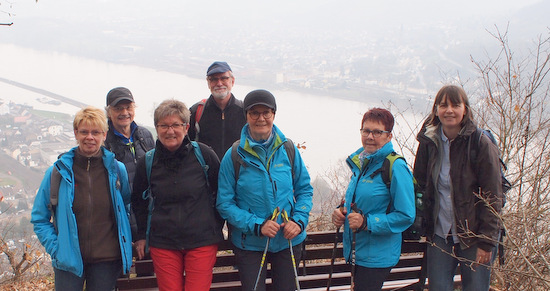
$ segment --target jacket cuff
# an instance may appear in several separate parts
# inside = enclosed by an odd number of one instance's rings
[[[299,220],[297,221],[292,218],[290,218],[290,220],[297,224],[298,224],[301,229],[301,232],[300,233],[304,231],[305,229],[305,223],[303,221]]]
[[[254,234],[257,236],[263,236],[262,232],[261,234],[261,229],[265,224],[268,220],[269,219],[265,219],[261,224],[255,224],[254,230]]]
[[[359,229],[358,228],[357,232],[361,232],[362,231],[367,230],[367,217],[364,215],[362,215],[363,219],[363,222]]]
[[[492,252],[495,246],[493,244],[486,242],[479,242],[477,246],[481,249],[487,252]]]

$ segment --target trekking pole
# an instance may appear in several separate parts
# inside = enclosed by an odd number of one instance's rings
[[[300,291],[300,287],[297,270],[293,248],[291,241],[291,239],[288,239],[289,247],[291,255],[291,258],[293,266],[295,278],[296,287],[297,289],[296,290]],[[290,222],[289,221],[288,215],[285,209],[282,212],[283,221],[286,223]]]
[[[356,235],[357,229],[353,230],[352,229],[352,234],[351,255],[351,262],[352,266],[351,267],[351,290],[353,291],[354,289],[354,285],[356,258]],[[352,211],[358,213],[362,214],[362,210],[358,209],[355,203],[351,203],[350,207]]]
[[[266,256],[268,249],[270,241],[270,237],[267,237],[267,241],[266,244],[262,257],[259,270],[255,283],[254,288],[253,290],[256,291],[262,271],[265,261]],[[275,221],[280,213],[279,211],[279,207],[277,207],[273,212],[273,213],[270,219],[271,221]]]
[[[331,262],[329,271],[329,275],[327,283],[327,291],[330,291],[332,277],[333,273],[333,269],[335,261],[336,254],[339,236],[341,226],[339,227],[338,227],[335,234],[333,251],[332,252]],[[344,205],[345,200],[342,200],[342,203],[336,208],[339,209],[342,213],[342,208]]]

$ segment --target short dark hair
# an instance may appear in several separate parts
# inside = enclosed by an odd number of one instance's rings
[[[393,130],[394,122],[394,118],[390,111],[387,110],[382,108],[373,108],[369,110],[368,110],[363,116],[361,123],[361,128],[366,121],[371,121],[383,123],[385,130],[390,132]]]

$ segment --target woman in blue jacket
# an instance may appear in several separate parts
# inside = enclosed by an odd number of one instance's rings
[[[355,274],[353,274],[355,290],[381,290],[383,283],[400,257],[402,240],[401,233],[413,223],[415,216],[414,191],[412,175],[404,159],[398,159],[393,163],[390,188],[384,183],[379,170],[387,156],[395,151],[391,142],[394,119],[391,113],[387,110],[379,108],[373,108],[365,113],[362,120],[360,132],[363,146],[347,158],[346,162],[353,172],[345,197],[344,206],[334,211],[332,218],[336,227],[344,226],[344,254],[348,262],[355,265]]]
[[[271,262],[272,270],[273,290],[295,290],[294,272],[289,245],[290,239],[296,262],[300,259],[301,245],[306,236],[306,229],[312,204],[312,189],[308,172],[298,151],[294,145],[294,162],[290,161],[284,143],[289,142],[278,128],[273,125],[276,108],[275,97],[267,90],[254,90],[245,96],[244,107],[247,123],[243,128],[237,151],[243,162],[238,168],[238,180],[236,175],[231,147],[226,153],[221,163],[219,176],[217,206],[221,215],[230,225],[232,242],[235,247],[235,253],[243,290],[252,290],[259,272],[263,251],[268,243],[268,258]],[[288,213],[289,221],[285,223],[280,215],[273,222],[270,218],[276,209]],[[265,290],[265,264],[260,276],[257,290]]]
[[[31,219],[36,235],[51,257],[55,275],[55,290],[82,291],[85,282],[87,290],[113,290],[121,272],[128,273],[132,263],[132,241],[127,209],[130,199],[130,192],[127,174],[124,165],[116,160],[114,154],[102,147],[108,128],[105,113],[98,108],[88,107],[76,113],[73,124],[74,132],[78,145],[63,155],[47,170],[34,202]],[[58,204],[51,209],[50,188],[56,189],[58,184]],[[53,217],[53,223],[49,220]]]

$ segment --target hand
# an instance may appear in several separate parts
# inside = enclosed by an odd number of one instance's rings
[[[301,233],[301,229],[299,225],[293,221],[289,220],[288,222],[284,222],[281,226],[283,229],[283,234],[285,239],[290,239],[290,240],[297,236],[297,235]]]
[[[352,230],[356,231],[358,229],[363,225],[363,215],[359,213],[350,213],[348,216],[348,220],[349,226]]]
[[[275,221],[267,220],[265,224],[261,227],[261,231],[262,235],[272,238],[274,238],[279,230],[281,226],[277,223]]]
[[[342,226],[344,224],[345,220],[345,214],[347,213],[346,209],[342,207],[335,210],[332,215],[332,221],[334,225],[338,228]]]
[[[490,252],[484,250],[480,248],[477,249],[476,259],[476,263],[480,264],[487,265],[490,263],[492,255],[492,252],[488,251]]]
[[[134,245],[136,249],[138,255],[138,259],[141,260],[145,255],[145,250],[146,240],[142,239],[135,242]]]

